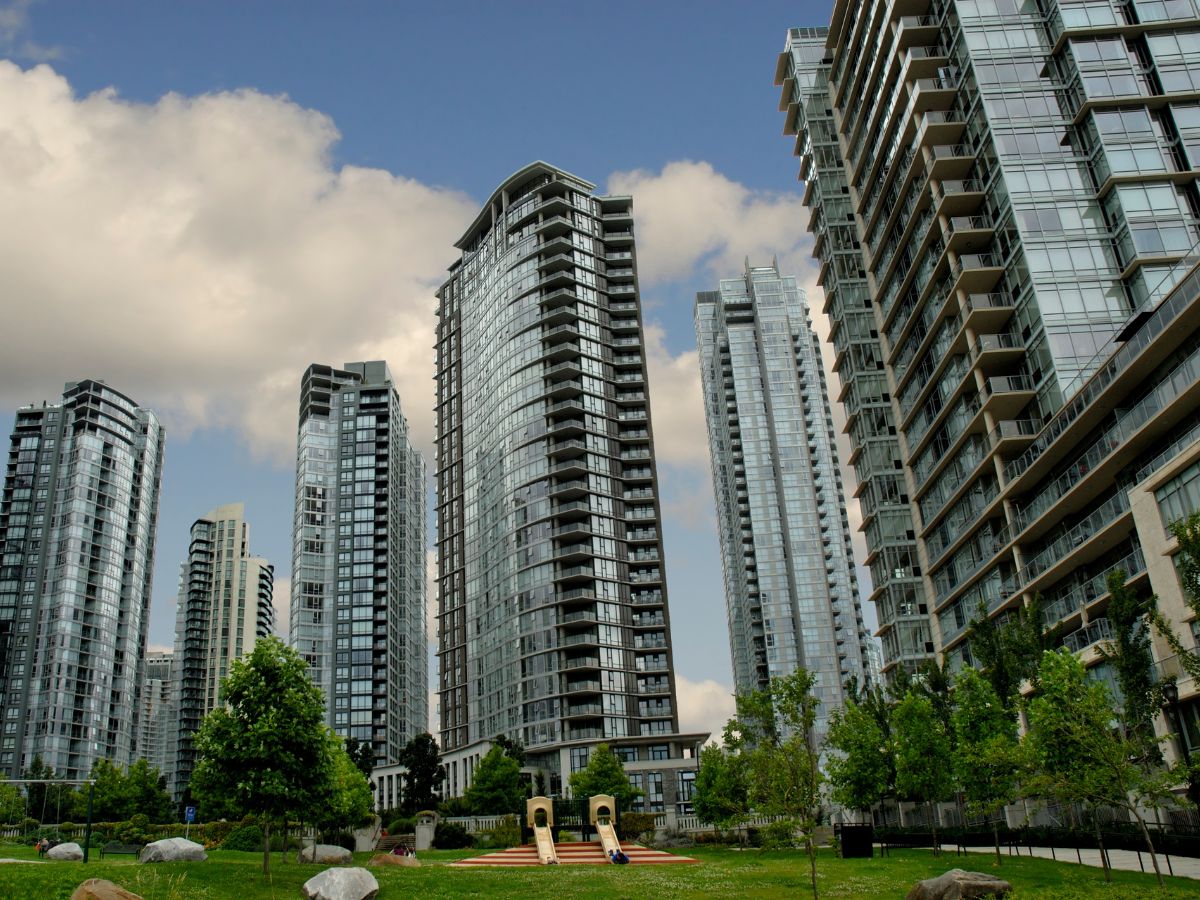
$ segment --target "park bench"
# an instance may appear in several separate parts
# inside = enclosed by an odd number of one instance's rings
[[[100,854],[102,859],[105,855],[139,855],[143,848],[142,845],[130,844],[122,844],[118,842],[110,842],[100,849]]]
[[[415,834],[381,837],[378,841],[374,850],[378,853],[390,853],[397,847],[403,847],[411,851],[415,851]]]

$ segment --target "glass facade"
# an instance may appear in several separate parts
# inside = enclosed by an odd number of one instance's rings
[[[12,434],[0,511],[0,704],[3,708],[3,733],[0,737],[0,772],[15,777],[38,755],[61,777],[86,778],[97,758],[105,757],[124,767],[133,761],[137,734],[134,712],[139,707],[149,612],[156,517],[162,466],[163,432],[154,414],[100,381],[68,383],[61,404],[19,409]]]
[[[392,376],[383,362],[347,363],[341,370],[314,364],[304,374],[301,390],[294,529],[290,641],[309,665],[312,677],[326,695],[328,723],[336,733],[372,744],[378,765],[394,763],[405,743],[428,728],[428,679],[426,658],[425,463],[411,442]]]
[[[176,722],[172,744],[172,764],[167,771],[169,786],[177,799],[188,784],[196,760],[192,737],[206,714],[218,705],[221,680],[228,675],[230,662],[251,651],[257,638],[273,635],[275,624],[273,599],[274,568],[267,560],[249,553],[249,525],[245,521],[243,503],[220,506],[196,521],[191,528],[188,559],[181,565],[176,617],[175,658],[178,662],[175,701]]]
[[[175,694],[174,656],[171,651],[147,653],[145,664],[145,676],[143,681],[141,707],[138,714],[138,732],[136,755],[145,759],[162,774],[168,773],[174,765],[175,755],[175,741],[178,724],[173,698]]]
[[[817,676],[816,693],[821,702],[816,730],[823,734],[829,715],[843,704],[846,682],[865,683],[868,636],[862,619],[847,516],[823,364],[803,293],[792,276],[783,276],[773,267],[747,268],[744,278],[723,280],[718,291],[697,294],[695,320],[723,557],[731,651],[738,694],[766,687],[770,679],[804,666]]]
[[[535,162],[503,183],[457,245],[463,254],[438,294],[438,483],[439,675],[442,750],[451,757],[452,791],[462,788],[456,760],[462,758],[465,771],[496,734],[520,739],[529,750],[529,764],[547,771],[549,785],[566,781],[568,766],[586,763],[588,746],[601,742],[631,746],[678,733],[656,473],[637,282],[631,197],[596,197],[592,185],[550,166]]]
[[[924,578],[919,605],[934,615],[931,632],[953,666],[966,665],[964,631],[981,604],[995,616],[1028,599],[1031,571],[1048,564],[1062,535],[1101,521],[1122,501],[1117,485],[1043,534],[1028,527],[1066,492],[1051,482],[1015,487],[1026,448],[1126,335],[1127,323],[1156,306],[1175,279],[1175,265],[1197,238],[1198,188],[1188,149],[1198,108],[1189,78],[1199,26],[1190,3],[937,0],[903,5],[836,2],[829,29],[793,30],[776,72],[806,186],[836,338],[845,327],[866,340],[886,403],[876,424],[900,438],[896,467],[919,553],[898,567],[872,565],[872,576],[915,570]],[[1128,541],[1060,583],[1044,583],[1046,597],[1064,597],[1138,551]],[[887,637],[894,610],[876,579],[886,668],[905,658],[904,647]],[[851,271],[866,284],[856,324],[842,300],[842,278]],[[857,391],[843,373],[844,394],[855,440]],[[866,527],[873,560],[888,552],[888,536]],[[852,238],[855,251],[839,258],[839,248]]]

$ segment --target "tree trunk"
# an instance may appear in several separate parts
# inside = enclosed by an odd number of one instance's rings
[[[806,849],[808,853],[810,865],[810,876],[813,900],[818,900],[817,870],[816,861],[816,850],[814,834],[815,830],[815,826],[810,828],[806,840]]]
[[[1000,849],[998,820],[993,819],[993,830],[995,854],[997,867],[1001,866],[1002,860]]]
[[[263,873],[265,877],[269,877],[269,867],[270,855],[269,848],[270,820],[264,817],[263,824]]]
[[[1157,857],[1150,834],[1143,818],[1134,805],[1130,806],[1148,849],[1152,862],[1158,883],[1160,888],[1164,887],[1163,877],[1161,873]]]
[[[929,805],[931,816],[931,824],[933,844],[933,850],[935,857],[940,857],[941,853],[941,848],[938,840],[937,819],[937,811],[934,802],[930,800]]]
[[[1109,867],[1107,854],[1104,845],[1101,831],[1099,825],[1098,818],[1093,812],[1093,818],[1094,830],[1097,841],[1100,854],[1103,871],[1106,882],[1111,882],[1111,873]]]

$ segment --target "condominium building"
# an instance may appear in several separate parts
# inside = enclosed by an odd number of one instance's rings
[[[843,704],[848,682],[865,683],[867,646],[871,641],[863,621],[829,398],[818,339],[812,329],[805,297],[794,277],[781,275],[776,266],[747,267],[743,278],[721,280],[719,290],[696,295],[695,321],[722,554],[734,684],[738,694],[765,688],[772,677],[786,675],[802,665],[817,677],[815,692],[821,702],[817,732],[823,733],[827,716]]]
[[[1021,4],[1006,0],[930,0],[900,5],[836,0],[829,28],[791,30],[776,69],[787,133],[794,134],[846,407],[887,670],[938,651],[954,668],[971,663],[965,632],[980,609],[999,618],[1040,593],[1070,646],[1089,647],[1102,629],[1105,573],[1120,567],[1132,575],[1145,571],[1138,533],[1113,523],[1129,523],[1129,489],[1155,460],[1113,451],[1112,441],[1128,433],[1125,410],[1091,404],[1082,420],[1074,413],[1108,361],[1126,352],[1181,274],[1175,266],[1199,236],[1200,96],[1191,82],[1200,67],[1197,12],[1192,0]],[[1159,356],[1123,377],[1131,406],[1169,375],[1150,364],[1172,365],[1184,357]],[[1190,410],[1154,419],[1169,446],[1188,433]],[[1096,429],[1078,446],[1063,437],[1064,415]],[[1089,491],[1075,489],[1088,471]]]
[[[181,564],[176,617],[174,710],[176,717],[168,782],[177,799],[189,783],[196,755],[192,740],[205,715],[220,703],[221,682],[228,674],[231,663],[251,651],[257,639],[274,634],[275,618],[273,599],[274,567],[265,559],[249,553],[249,528],[242,503],[230,503],[216,508],[195,521],[191,526],[188,559]]]
[[[314,364],[305,372],[301,386],[291,591],[290,642],[308,663],[312,677],[326,696],[328,723],[338,734],[372,744],[378,764],[394,763],[405,743],[428,728],[426,605],[425,463],[412,443],[395,384],[385,362],[350,362],[340,369]]]
[[[137,718],[138,736],[135,756],[146,760],[163,775],[167,775],[174,766],[177,725],[178,720],[173,702],[174,690],[174,654],[170,651],[151,651],[146,654],[141,703]]]
[[[0,773],[16,777],[37,755],[61,777],[84,778],[99,757],[126,766],[133,760],[142,671],[148,628],[156,518],[162,467],[163,432],[154,413],[99,380],[67,383],[60,403],[26,407],[17,410],[0,504],[0,699],[4,724],[0,744]]]
[[[592,747],[601,742],[614,746],[632,774],[646,778],[652,809],[676,808],[687,792],[695,747],[706,735],[679,735],[653,437],[646,380],[631,197],[597,195],[592,184],[538,161],[501,183],[456,245],[462,253],[439,292],[437,341],[439,662],[441,741],[451,795],[461,794],[493,736],[516,738],[527,747],[529,767],[543,772],[549,792],[564,792],[570,774],[585,765]]]

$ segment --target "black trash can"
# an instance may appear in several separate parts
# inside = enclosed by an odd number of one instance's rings
[[[841,855],[844,859],[873,857],[873,824],[859,824],[853,825],[843,824],[840,828],[840,843]]]

